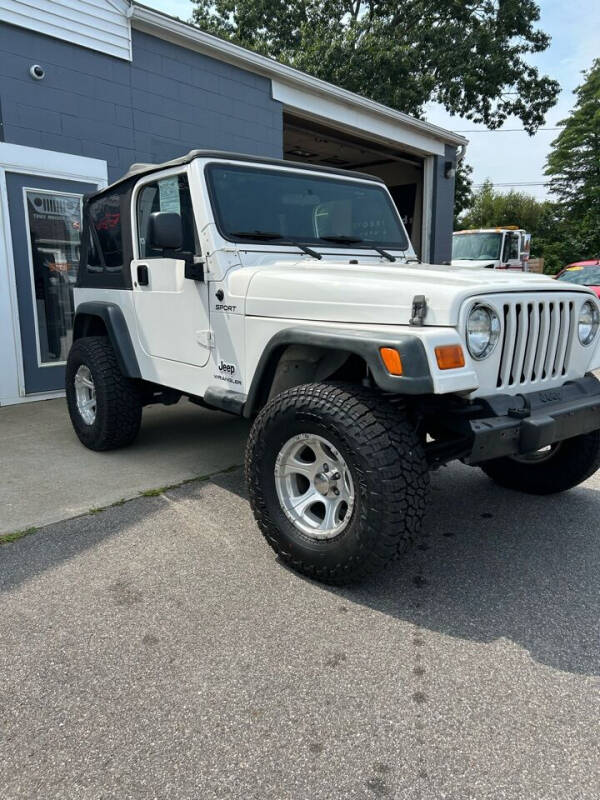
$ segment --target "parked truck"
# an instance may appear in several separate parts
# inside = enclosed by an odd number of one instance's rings
[[[484,268],[523,271],[528,271],[528,266],[530,251],[531,234],[515,226],[505,226],[493,228],[456,231],[453,235],[452,248],[452,266],[458,267],[479,269]]]
[[[186,398],[199,405],[253,419],[244,462],[250,502],[260,530],[284,563],[311,577],[336,584],[359,580],[401,556],[418,532],[429,501],[429,471],[456,459],[480,468],[500,486],[537,494],[565,491],[587,479],[600,466],[600,383],[591,372],[600,366],[600,300],[585,286],[563,284],[541,275],[471,271],[418,263],[389,191],[379,178],[325,167],[209,151],[194,151],[161,165],[136,165],[116,183],[85,199],[73,340],[66,367],[66,394],[73,427],[84,446],[101,451],[132,444],[139,431],[143,406]]]

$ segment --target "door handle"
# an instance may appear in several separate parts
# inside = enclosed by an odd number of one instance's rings
[[[139,285],[147,286],[149,283],[149,277],[148,266],[144,264],[137,265],[137,280]]]

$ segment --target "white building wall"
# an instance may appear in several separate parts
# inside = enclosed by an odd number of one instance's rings
[[[131,60],[131,29],[129,15],[129,4],[123,0],[0,0],[0,21],[5,22],[113,56],[122,59]]]

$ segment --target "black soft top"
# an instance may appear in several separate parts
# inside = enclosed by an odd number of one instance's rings
[[[382,178],[364,173],[319,165],[273,158],[261,157],[224,151],[195,149],[190,151],[185,155],[159,164],[147,163],[134,163],[124,175],[105,188],[88,196],[88,200],[112,191],[118,186],[135,178],[165,169],[189,163],[197,158],[207,158],[256,164],[265,164],[279,166],[285,168],[291,168],[369,180],[375,182],[384,183]]]

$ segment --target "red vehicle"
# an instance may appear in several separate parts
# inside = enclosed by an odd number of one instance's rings
[[[556,279],[562,281],[586,286],[593,290],[600,299],[600,259],[575,262],[570,264],[557,274]]]

